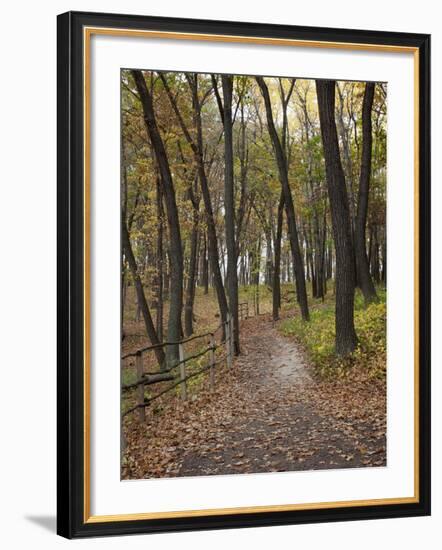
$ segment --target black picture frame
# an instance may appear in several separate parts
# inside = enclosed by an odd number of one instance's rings
[[[58,304],[58,369],[57,428],[58,432],[57,533],[68,538],[258,526],[430,515],[430,35],[417,34],[216,21],[96,13],[70,12],[58,16],[57,67],[58,166],[57,170],[58,186],[58,258],[57,262],[58,278],[57,298]],[[418,311],[419,351],[419,464],[418,475],[419,497],[416,502],[299,510],[152,519],[99,521],[89,522],[85,516],[84,411],[85,400],[84,371],[84,274],[85,270],[84,229],[84,70],[83,31],[85,27],[101,27],[268,38],[360,44],[415,47],[419,61],[419,126],[418,130],[419,152],[419,220],[418,231],[419,307]]]

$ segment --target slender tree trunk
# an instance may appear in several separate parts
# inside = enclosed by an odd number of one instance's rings
[[[336,299],[335,322],[336,335],[335,340],[336,354],[344,356],[354,351],[357,344],[357,339],[354,324],[354,308],[355,274],[351,235],[351,224],[345,178],[341,162],[335,120],[335,81],[325,81],[317,80],[316,84],[321,131],[326,169],[326,174],[332,221],[336,252]]]
[[[120,172],[120,193],[122,209],[121,210],[122,223],[126,224],[128,195],[127,188],[127,172],[125,150],[123,140],[122,144],[122,148]],[[127,285],[126,274],[127,269],[126,262],[121,252],[121,278],[120,301],[120,314],[121,340],[124,340],[125,336],[124,323],[124,319],[126,296],[126,283]]]
[[[170,291],[170,255],[169,248],[166,244],[166,248],[164,251],[164,259],[165,259],[163,267],[163,300],[166,301],[169,299]],[[166,239],[166,243],[169,242]]]
[[[124,326],[124,314],[126,299],[126,286],[127,282],[125,261],[122,254],[121,261],[121,273],[120,306],[120,323],[121,329],[120,331],[121,337],[122,342],[126,336]]]
[[[261,250],[261,237],[259,237],[255,245],[253,252],[250,253],[251,257],[252,274],[251,281],[254,287],[254,305],[255,315],[260,315],[260,291],[259,287],[260,279]]]
[[[163,339],[163,310],[164,306],[163,301],[164,297],[163,296],[163,268],[164,258],[163,245],[164,213],[162,191],[160,177],[157,177],[157,232],[157,276],[158,280],[157,291],[157,311],[156,328],[158,337],[161,342]]]
[[[205,232],[204,237],[204,243],[202,261],[202,285],[204,288],[204,294],[206,295],[208,294],[209,282],[208,264],[207,251],[207,237]]]
[[[273,285],[272,305],[273,307],[273,320],[275,321],[279,319],[279,310],[281,306],[281,296],[280,275],[281,253],[282,228],[283,222],[284,200],[284,194],[281,192],[278,208],[277,219],[277,228],[274,246],[274,262]]]
[[[317,291],[317,278],[316,265],[315,261],[316,255],[313,251],[313,241],[311,232],[310,221],[308,225],[304,227],[306,258],[307,273],[310,273],[310,277],[312,289],[312,295],[314,298],[318,298]],[[309,276],[307,274],[307,280],[309,280]]]
[[[125,338],[124,325],[124,313],[126,302],[127,290],[128,286],[127,275],[126,270],[127,272],[126,262],[122,260],[122,264],[121,287],[121,315],[120,319],[121,323],[121,336],[123,340]]]
[[[380,282],[380,266],[379,251],[378,228],[375,224],[373,227],[372,249],[371,262],[371,273],[374,280],[378,283]]]
[[[271,233],[270,229],[265,231],[266,243],[266,261],[265,278],[265,282],[266,286],[272,287],[273,285],[274,267],[273,262],[272,239]]]
[[[316,297],[320,299],[324,300],[324,283],[323,268],[324,264],[323,251],[323,243],[322,239],[323,235],[323,231],[321,231],[319,216],[317,212],[315,212],[314,219],[314,226],[315,248],[315,262],[316,284]]]
[[[122,239],[123,249],[130,268],[136,291],[139,304],[142,312],[147,334],[152,345],[156,345],[160,343],[153,322],[140,277],[138,271],[136,261],[132,249],[125,221],[122,219]],[[162,371],[165,367],[165,356],[163,348],[159,347],[154,350],[156,358]]]
[[[240,242],[242,237],[244,221],[246,212],[247,186],[248,162],[248,149],[246,143],[246,123],[244,115],[244,98],[242,97],[241,102],[240,115],[241,113],[238,146],[238,153],[240,168],[239,178],[240,184],[240,195],[239,204],[236,216],[236,253],[238,258],[240,252]]]
[[[209,189],[204,167],[202,153],[198,157],[199,174],[203,200],[206,212],[208,243],[208,252],[213,281],[217,295],[221,318],[224,323],[227,319],[227,315],[228,307],[221,272],[219,258],[216,230],[211,201]]]
[[[193,212],[193,220],[191,236],[191,241],[189,261],[188,282],[186,291],[185,312],[185,332],[188,337],[193,333],[193,309],[194,305],[196,281],[197,277],[199,233],[199,197],[193,187],[193,183],[191,181],[188,191],[189,197],[192,204]],[[195,180],[195,187],[197,183],[197,180]]]
[[[193,334],[193,310],[195,294],[195,286],[197,266],[198,236],[199,235],[198,228],[198,212],[194,211],[193,224],[191,236],[191,244],[189,262],[189,275],[186,293],[186,297],[184,313],[185,323],[185,331],[187,337]]]
[[[159,73],[172,106],[185,137],[190,146],[195,157],[206,215],[209,260],[212,274],[213,281],[217,295],[221,318],[224,324],[227,319],[228,306],[220,268],[216,230],[206,171],[204,164],[203,137],[202,133],[201,106],[198,95],[198,87],[197,74],[187,76],[192,95],[192,102],[196,132],[196,143],[192,138],[187,128],[176,101],[168,85],[164,74]]]
[[[355,222],[355,252],[357,275],[357,280],[363,294],[366,304],[377,300],[377,294],[372,280],[370,274],[366,250],[366,227],[369,196],[369,189],[371,172],[372,154],[372,126],[371,113],[373,103],[375,84],[368,81],[366,84],[363,102],[362,115],[362,144],[361,165],[356,215]]]
[[[328,245],[327,262],[327,279],[330,280],[333,278],[333,249],[332,245]]]
[[[352,232],[352,239],[354,235],[355,207],[354,209],[355,201],[355,197],[353,181],[353,164],[350,149],[351,130],[349,126],[344,124],[344,97],[340,89],[339,85],[337,85],[338,95],[339,96],[338,103],[339,107],[335,112],[335,116],[337,113],[337,124],[339,133],[341,138],[343,158],[343,169],[347,184],[347,188],[349,203],[349,209]]]
[[[385,234],[384,237],[382,245],[382,269],[381,278],[382,282],[385,286],[386,282],[387,276],[387,252]]]
[[[303,320],[309,320],[309,313],[305,280],[304,265],[300,248],[293,200],[289,184],[286,157],[274,124],[271,103],[267,85],[262,77],[255,77],[259,86],[264,100],[269,134],[275,151],[280,180],[284,196],[286,214],[294,265],[297,295]]]
[[[183,305],[183,254],[178,213],[172,176],[164,144],[157,125],[153,105],[152,98],[148,89],[142,72],[134,69],[132,73],[142,105],[145,124],[156,158],[161,176],[167,212],[170,243],[170,262],[171,266],[170,289],[170,301],[167,337],[169,341],[179,341],[182,335],[181,316]],[[179,360],[178,346],[167,346],[167,356],[170,364]]]
[[[232,77],[227,75],[222,75],[222,84],[224,104],[223,109],[224,115],[223,119],[224,127],[225,160],[224,187],[225,223],[225,228],[227,255],[227,285],[229,300],[229,307],[230,313],[233,318],[233,334],[234,352],[236,356],[240,353],[239,330],[238,305],[238,291],[237,260],[235,238],[235,215],[234,192],[233,158],[232,111],[232,98],[233,84]]]
[[[327,224],[327,215],[326,210],[324,207],[323,224],[322,232],[321,251],[320,276],[322,288],[322,300],[324,301],[327,290],[326,281],[325,268],[326,270],[325,260],[326,246]]]

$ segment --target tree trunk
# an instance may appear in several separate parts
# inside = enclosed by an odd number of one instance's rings
[[[274,246],[274,261],[273,284],[273,291],[272,295],[273,307],[273,320],[275,321],[279,319],[279,310],[281,306],[281,296],[280,275],[281,253],[282,226],[283,224],[284,198],[283,191],[281,193],[278,206],[277,221],[277,228]]]
[[[126,274],[127,268],[125,264],[127,262],[123,262],[123,257],[121,263],[122,267],[121,280],[121,313],[120,317],[121,327],[121,335],[122,341],[125,337],[124,326],[124,313],[126,301],[128,283]]]
[[[236,356],[240,353],[239,330],[238,305],[238,291],[237,260],[235,238],[235,214],[233,160],[232,109],[232,96],[233,84],[232,77],[227,75],[222,75],[222,84],[224,104],[223,111],[225,158],[224,187],[225,223],[225,228],[227,255],[227,285],[229,300],[229,307],[230,313],[233,318],[233,334],[234,352]]]
[[[164,302],[168,301],[170,292],[170,256],[168,243],[168,239],[166,236],[164,243],[163,242],[164,254],[163,277],[163,298]],[[167,246],[164,248],[164,244]]]
[[[197,158],[198,160],[198,168],[204,206],[205,206],[207,224],[208,246],[208,252],[213,281],[217,295],[220,313],[222,321],[226,323],[228,307],[221,272],[219,258],[216,230],[211,201],[209,188],[204,166],[202,148],[202,138],[201,121],[198,125],[199,144]]]
[[[163,268],[164,258],[163,245],[164,213],[162,191],[160,176],[157,179],[157,232],[157,276],[158,280],[157,289],[157,311],[156,328],[158,337],[161,342],[163,339],[163,310],[164,306],[163,301],[163,287],[164,283],[163,278]]]
[[[380,267],[379,250],[378,229],[377,225],[373,225],[372,242],[371,265],[371,274],[374,280],[378,283],[380,282]]]
[[[186,291],[186,296],[184,318],[185,316],[185,333],[187,337],[193,334],[193,311],[195,295],[195,290],[198,271],[198,258],[200,234],[199,229],[199,204],[200,200],[196,188],[198,180],[196,178],[194,182],[190,182],[188,190],[188,194],[192,207],[193,216],[192,225],[190,250],[188,270],[188,281]]]
[[[265,105],[268,129],[275,153],[279,174],[280,181],[284,195],[286,215],[291,247],[292,251],[295,274],[297,296],[300,307],[303,320],[309,320],[309,313],[305,280],[304,265],[300,248],[294,208],[292,196],[288,178],[288,171],[285,152],[282,147],[281,143],[274,124],[272,110],[268,88],[262,77],[255,77],[260,88],[264,101]]]
[[[254,294],[253,292],[254,302],[254,306],[255,316],[260,314],[260,291],[259,287],[260,279],[261,249],[261,237],[259,237],[255,245],[254,249],[250,252],[251,274],[251,282],[254,288]]]
[[[314,216],[314,226],[315,248],[315,261],[316,297],[320,299],[324,300],[324,263],[323,233],[323,230],[320,226],[319,214],[315,211]]]
[[[353,164],[350,149],[351,131],[349,125],[346,126],[344,122],[344,97],[339,85],[337,85],[338,97],[338,108],[335,112],[337,119],[338,130],[341,138],[343,158],[343,168],[348,190],[349,205],[350,221],[351,219],[352,239],[354,235],[355,207],[355,197],[353,181]],[[357,141],[356,136],[355,139]]]
[[[202,285],[204,288],[204,294],[206,295],[208,294],[209,280],[208,266],[207,249],[207,237],[205,232],[204,237],[204,243],[202,259],[202,278],[201,276],[202,281]]]
[[[266,229],[265,233],[266,243],[266,259],[265,278],[265,282],[266,286],[271,287],[273,286],[274,268],[273,261],[272,238],[271,231]]]
[[[382,267],[381,278],[382,282],[385,286],[386,283],[387,275],[387,253],[386,244],[385,233],[382,245]]]
[[[149,338],[151,345],[156,345],[160,343],[153,322],[144,292],[141,280],[138,271],[136,261],[132,249],[125,221],[122,219],[122,239],[123,249],[131,271],[135,286],[138,300],[142,312],[147,334]],[[161,370],[164,370],[165,366],[165,355],[162,347],[153,349]]]
[[[238,153],[240,169],[239,173],[240,191],[240,196],[238,209],[236,215],[236,255],[239,256],[241,240],[243,234],[243,230],[245,230],[244,221],[246,212],[247,186],[248,162],[248,149],[246,143],[246,122],[244,116],[244,96],[242,96],[241,101],[240,114],[241,112],[238,146]]]
[[[363,294],[366,304],[377,300],[377,294],[372,280],[370,274],[366,250],[366,226],[369,196],[369,189],[371,172],[372,154],[372,125],[371,114],[373,102],[375,83],[367,82],[365,89],[362,112],[362,144],[361,165],[356,217],[355,220],[355,252],[357,276],[357,280]]]
[[[336,253],[336,297],[335,326],[336,332],[335,341],[336,353],[341,356],[347,355],[355,350],[357,343],[357,338],[354,326],[354,308],[355,274],[351,235],[351,225],[346,185],[340,157],[335,118],[335,81],[325,81],[317,80],[316,84],[321,131],[326,171],[326,175]]]
[[[169,341],[179,341],[182,335],[181,316],[183,304],[183,254],[178,213],[172,176],[165,148],[157,124],[154,111],[152,98],[148,89],[142,72],[138,70],[131,70],[138,92],[142,104],[145,124],[156,158],[160,172],[166,205],[170,244],[170,262],[171,266],[170,281],[170,301],[167,337]],[[170,364],[179,361],[178,346],[167,346],[167,357]]]
[[[172,106],[185,137],[190,146],[195,157],[201,189],[206,215],[209,260],[212,273],[213,282],[216,290],[221,318],[224,324],[227,320],[228,307],[220,268],[216,230],[207,177],[204,164],[203,138],[202,133],[201,106],[198,95],[198,90],[197,75],[187,76],[192,95],[192,103],[197,137],[195,142],[189,132],[182,117],[175,98],[174,98],[163,74],[159,73]],[[223,326],[223,339],[224,337],[224,325]]]
[[[192,231],[191,236],[191,244],[189,262],[189,274],[186,292],[186,297],[184,313],[185,325],[185,332],[186,336],[191,336],[193,333],[193,310],[195,294],[195,288],[198,245],[198,238],[199,234],[198,227],[198,212],[194,210]]]
[[[333,249],[332,245],[328,244],[330,245],[327,248],[328,252],[327,253],[327,273],[326,277],[329,281],[333,278]]]

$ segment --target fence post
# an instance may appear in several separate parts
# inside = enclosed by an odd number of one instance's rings
[[[213,333],[210,336],[210,348],[211,348],[209,352],[210,364],[210,386],[213,390],[215,383],[215,339]]]
[[[226,333],[227,363],[229,369],[232,365],[233,345],[232,336],[231,325],[232,321],[232,317],[229,312],[227,319],[227,325],[226,329],[227,335]]]
[[[143,371],[142,356],[141,352],[137,352],[136,357],[136,366],[137,382],[141,381],[143,378]],[[138,405],[144,404],[144,383],[140,383],[137,388],[137,397]],[[138,409],[138,416],[140,423],[145,421],[145,406],[140,406]]]
[[[248,319],[249,315],[249,305],[247,301],[246,303],[246,319]]]
[[[180,343],[178,344],[179,350],[179,359],[180,363],[179,368],[180,368],[181,388],[181,396],[183,401],[187,401],[187,387],[185,379],[186,377],[186,369],[184,359],[184,350],[183,345],[184,344]]]

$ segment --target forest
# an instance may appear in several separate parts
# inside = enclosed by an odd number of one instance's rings
[[[121,202],[122,478],[157,477],[385,465],[386,303],[387,253],[386,223],[387,83],[133,70],[121,70]]]

